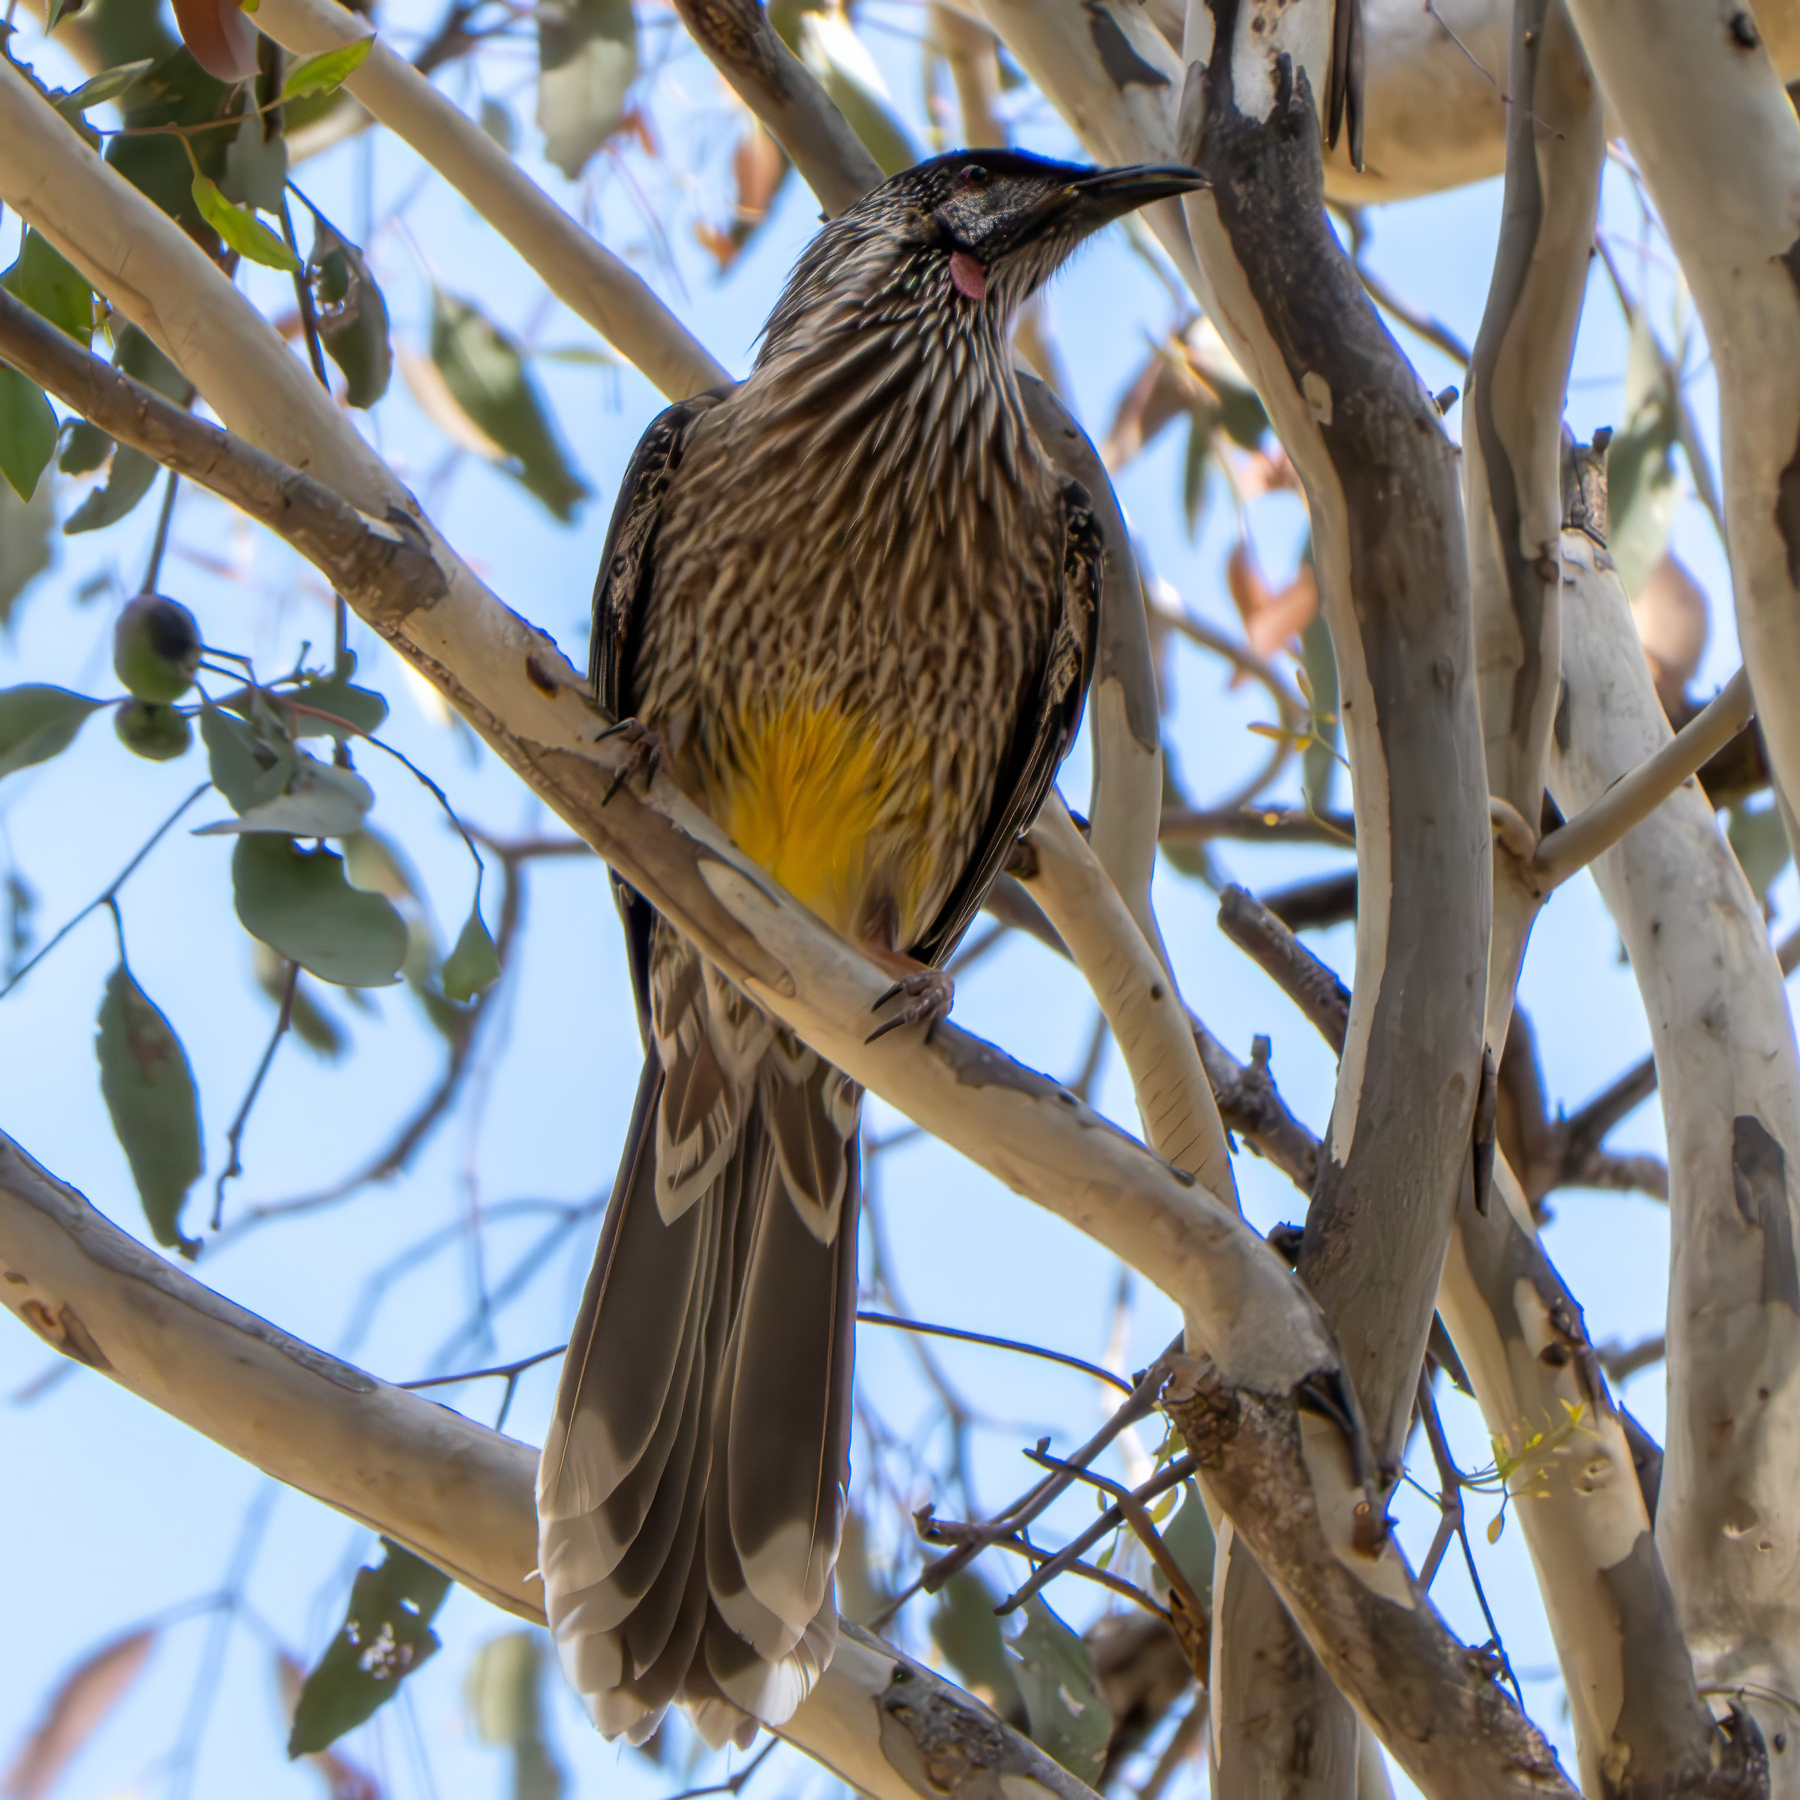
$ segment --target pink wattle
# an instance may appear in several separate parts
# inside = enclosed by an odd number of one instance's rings
[[[949,268],[952,282],[956,290],[971,301],[980,302],[985,298],[987,283],[986,270],[981,262],[966,252],[957,249],[950,257]]]

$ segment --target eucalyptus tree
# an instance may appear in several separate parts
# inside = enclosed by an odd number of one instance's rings
[[[1181,303],[1095,448],[1070,409],[1047,316],[1028,311],[1015,339],[1039,445],[1093,496],[1106,547],[1083,820],[1053,794],[993,892],[990,925],[1079,970],[1100,1021],[1082,1077],[1061,1083],[955,1025],[867,1036],[883,974],[779,890],[659,771],[646,776],[551,636],[535,595],[499,596],[456,545],[468,524],[380,454],[394,372],[450,449],[516,480],[556,530],[591,496],[543,398],[547,361],[458,293],[403,218],[331,218],[308,172],[388,135],[510,247],[589,336],[561,356],[624,359],[671,401],[732,378],[641,272],[528,172],[501,89],[526,43],[545,162],[560,171],[703,168],[728,207],[663,196],[731,282],[786,183],[834,215],[920,153],[864,42],[883,21],[829,1],[675,0],[675,16],[625,0],[460,0],[430,22],[316,0],[51,1],[14,12],[0,67],[0,196],[16,223],[0,316],[0,610],[84,605],[45,570],[58,532],[151,547],[114,607],[115,692],[30,678],[0,690],[0,779],[39,781],[105,711],[125,757],[173,763],[167,817],[62,933],[33,935],[27,847],[12,850],[10,992],[88,918],[118,941],[97,1007],[98,1084],[154,1250],[29,1156],[30,1120],[0,1142],[0,1295],[36,1337],[386,1540],[311,1670],[290,1669],[291,1744],[343,1792],[358,1778],[335,1741],[404,1691],[452,1582],[520,1621],[541,1622],[531,1448],[498,1429],[537,1355],[456,1376],[505,1383],[496,1427],[354,1368],[228,1300],[160,1252],[207,1260],[253,1227],[368,1194],[467,1104],[496,1048],[532,865],[594,851],[763,1009],[879,1098],[1168,1296],[1183,1330],[1124,1390],[1107,1423],[998,1513],[898,1522],[891,1491],[860,1490],[854,1524],[890,1545],[883,1592],[848,1545],[837,1652],[778,1733],[793,1749],[871,1795],[1160,1792],[1207,1747],[1219,1794],[1382,1795],[1390,1762],[1427,1795],[1799,1795],[1800,1285],[1789,1161],[1800,1153],[1800,1059],[1764,906],[1800,764],[1782,669],[1800,653],[1800,125],[1782,82],[1800,66],[1800,15],[1777,0],[1462,0],[1417,10],[1393,0],[959,0],[910,14],[948,138],[994,145],[1041,99],[1096,163],[1186,163],[1204,184],[1148,210],[1133,244]],[[341,1050],[341,1001],[400,985],[442,1042],[442,1078],[372,1160],[332,1188],[245,1213],[230,1190],[287,1038]],[[209,793],[218,877],[257,954],[274,1017],[229,1129],[209,1142],[189,1050],[127,956],[132,880]],[[1276,1091],[1266,1038],[1240,1063],[1176,987],[1192,949],[1159,927],[1151,878],[1216,880],[1219,843],[1258,836],[1323,846],[1324,874],[1265,902],[1227,886],[1219,922],[1331,1045],[1337,1086],[1316,1134]],[[1655,1054],[1576,1115],[1551,1118],[1517,988],[1539,912],[1589,868],[1627,950]],[[1615,1403],[1601,1353],[1542,1235],[1547,1193],[1568,1186],[1655,1190],[1668,1202],[1667,1445]],[[1225,573],[1243,634],[1220,633],[1142,566],[1107,479],[1173,423],[1186,426],[1189,513],[1212,481],[1301,495],[1310,549],[1289,585],[1271,587],[1241,544]],[[271,676],[253,622],[212,644],[170,590],[184,494],[216,495],[327,593],[332,642]],[[1571,1767],[1527,1715],[1503,1645],[1459,1642],[1430,1599],[1472,1489],[1492,1492],[1527,1543],[1569,1708]],[[1365,265],[1368,206],[1505,175],[1488,304],[1468,346]],[[1628,170],[1699,318],[1720,396],[1718,477],[1688,395],[1695,345],[1670,348],[1595,224],[1607,157]],[[1273,705],[1267,760],[1238,788],[1192,800],[1175,779],[1222,761],[1157,683],[1171,638],[1223,657]],[[422,767],[383,735],[402,678],[476,737],[567,832],[508,838],[473,824],[456,769]],[[420,880],[371,814],[383,750],[422,782],[467,849],[473,898],[456,933],[435,934]],[[488,1641],[470,1673],[476,1726],[511,1749],[517,1793],[557,1791],[534,1633]],[[1706,603],[1665,549],[1684,474],[1726,543],[1746,667],[1709,703],[1692,694]],[[1612,441],[1575,442],[1563,422],[1595,246],[1632,324],[1626,406]],[[43,1795],[149,1654],[149,1625],[100,1649],[57,1690],[6,1791]],[[432,275],[426,349],[397,330],[368,239],[390,228]],[[699,106],[666,71],[696,47],[737,97],[730,143],[680,140]],[[1291,1179],[1305,1225],[1262,1236],[1240,1209],[1235,1161],[1248,1152]],[[1131,1607],[1076,1635],[1040,1592],[1085,1577]],[[1480,1412],[1494,1465],[1459,1469],[1439,1409],[1454,1387]],[[1606,1133],[1655,1090],[1669,1160],[1609,1153]],[[1441,1521],[1410,1560],[1391,1517],[1403,1480],[1435,1486]],[[1137,1133],[1095,1109],[1093,1065],[1109,1040],[1129,1076]],[[1052,1550],[1037,1521],[1082,1485],[1098,1492],[1096,1521]],[[1355,917],[1348,986],[1293,934]],[[1432,395],[1388,323],[1463,365],[1458,386]],[[1152,1415],[1168,1426],[1160,1452],[1106,1472]],[[593,1224],[593,1205],[561,1209],[545,1257]],[[971,1564],[1029,1564],[1004,1600]],[[864,1289],[892,1295],[872,1242]]]

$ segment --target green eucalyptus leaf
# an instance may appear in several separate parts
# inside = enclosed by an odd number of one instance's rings
[[[183,142],[172,134],[146,131],[151,126],[207,124],[233,114],[232,90],[202,68],[184,42],[169,41],[158,20],[161,9],[139,4],[120,6],[109,0],[101,15],[109,21],[115,12],[133,14],[142,37],[135,47],[156,52],[152,66],[122,98],[126,124],[135,135],[119,135],[108,140],[104,159],[163,211],[182,225],[210,253],[219,241],[198,206],[192,187],[191,151],[203,174],[215,180],[223,175],[230,133],[218,129],[198,132]]]
[[[890,177],[915,164],[920,156],[896,113],[874,59],[846,17],[839,13],[804,11],[798,15],[794,52],[818,79],[883,172]]]
[[[560,520],[567,523],[590,490],[572,468],[518,346],[471,305],[440,292],[435,296],[431,356],[454,400],[467,418],[517,464],[516,477]]]
[[[289,725],[294,737],[328,735],[341,740],[358,732],[367,735],[376,732],[388,717],[388,705],[382,694],[352,684],[355,666],[353,657],[347,668],[328,677],[305,681],[293,688],[282,690],[281,698],[297,702],[313,711],[289,713]],[[316,714],[330,714],[331,718],[320,718]]]
[[[93,316],[93,291],[88,281],[34,227],[26,231],[18,258],[0,277],[0,287],[85,347],[91,343]]]
[[[360,1569],[354,1579],[344,1624],[305,1680],[296,1704],[288,1749],[290,1758],[322,1751],[348,1731],[365,1722],[398,1692],[400,1682],[436,1653],[441,1643],[430,1625],[452,1586],[450,1578],[411,1552],[384,1538],[381,1565]]]
[[[1642,308],[1634,316],[1627,358],[1624,425],[1613,437],[1607,451],[1608,546],[1627,594],[1635,594],[1666,548],[1681,493],[1673,451],[1679,437],[1679,401],[1671,371]]]
[[[537,9],[540,68],[536,120],[545,137],[545,157],[569,179],[576,179],[592,154],[624,123],[626,94],[638,71],[636,24],[631,0],[541,0]]]
[[[343,238],[321,219],[315,219],[313,245],[306,272],[314,291],[317,324],[322,345],[345,377],[349,405],[360,408],[372,406],[388,389],[393,361],[389,317],[383,296],[360,249]]]
[[[374,801],[374,791],[357,773],[298,754],[286,787],[281,793],[244,809],[236,818],[215,822],[196,829],[194,836],[275,833],[293,837],[343,837],[359,831]]]
[[[1011,1715],[1021,1703],[1014,1662],[1007,1652],[992,1592],[980,1575],[965,1570],[949,1578],[928,1621],[932,1639],[963,1685],[1003,1716]]]
[[[511,111],[503,102],[484,96],[479,109],[479,122],[484,132],[509,155],[515,152],[517,145],[517,127]]]
[[[1183,1483],[1181,1509],[1161,1531],[1162,1540],[1196,1593],[1204,1601],[1210,1596],[1216,1548],[1215,1534],[1199,1492],[1192,1482]]]
[[[125,1153],[155,1241],[191,1254],[199,1245],[181,1234],[178,1223],[186,1195],[203,1168],[197,1088],[184,1049],[169,1023],[121,963],[109,976],[99,1013],[96,1046],[102,1094],[118,1141]]]
[[[1766,912],[1768,891],[1787,865],[1790,855],[1790,845],[1776,803],[1754,809],[1740,803],[1731,807],[1728,816],[1728,840],[1759,903]]]
[[[303,851],[291,838],[253,832],[239,838],[231,860],[236,909],[243,927],[284,957],[334,985],[362,988],[392,985],[397,977],[408,948],[408,927],[386,897],[352,887],[345,879],[343,858],[328,850]]]
[[[190,187],[199,212],[225,244],[250,261],[290,273],[299,272],[301,264],[285,243],[244,208],[227,199],[216,183],[205,175],[195,175]]]
[[[543,1635],[537,1631],[522,1628],[491,1638],[480,1646],[471,1662],[464,1686],[470,1719],[482,1743],[517,1747],[542,1737],[541,1679]]]
[[[265,119],[248,113],[226,150],[225,168],[219,187],[228,200],[275,215],[281,210],[288,170],[287,142],[279,131],[265,136]]]
[[[1302,754],[1302,787],[1308,809],[1315,813],[1327,812],[1338,768],[1335,752],[1340,737],[1338,677],[1330,631],[1322,611],[1315,614],[1301,634],[1301,658],[1312,692],[1312,737]]]
[[[0,630],[9,627],[16,604],[28,585],[51,564],[54,515],[50,484],[40,482],[30,500],[20,500],[9,483],[0,483]]]
[[[54,454],[58,429],[56,414],[42,390],[20,372],[0,362],[0,471],[21,500],[30,501],[42,474]]]
[[[0,690],[0,777],[55,757],[72,743],[82,724],[103,703],[48,684],[28,684]]]
[[[211,781],[235,811],[241,814],[273,798],[284,789],[294,761],[291,748],[269,746],[247,723],[211,704],[201,707],[200,732],[208,754]]]
[[[1113,1714],[1095,1687],[1090,1656],[1084,1641],[1050,1609],[1039,1595],[1024,1603],[1025,1626],[1013,1643],[1017,1682],[1024,1700],[1031,1739],[1060,1765],[1092,1787],[1098,1781],[1113,1729]]]
[[[499,978],[501,967],[496,949],[477,906],[473,907],[441,972],[442,991],[449,1000],[460,1003],[469,1001]]]
[[[112,100],[129,91],[153,65],[153,58],[142,58],[102,71],[64,97],[57,105],[57,110],[66,116],[78,115],[90,108]]]
[[[293,65],[284,78],[280,96],[284,101],[331,93],[362,65],[374,47],[375,35],[369,35],[330,49],[302,58]]]
[[[71,420],[64,435],[63,446],[57,465],[61,472],[76,475],[90,473],[102,467],[114,447],[114,440],[100,428],[85,420]]]
[[[65,535],[75,535],[104,528],[118,522],[135,508],[154,485],[160,466],[133,446],[117,445],[113,450],[106,481],[87,494],[66,520],[63,528]]]

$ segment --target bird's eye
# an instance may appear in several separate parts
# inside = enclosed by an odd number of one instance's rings
[[[989,171],[981,165],[967,165],[958,175],[958,184],[965,188],[977,188],[985,185],[989,178]]]

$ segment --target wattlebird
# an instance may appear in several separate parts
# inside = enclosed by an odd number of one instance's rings
[[[1103,552],[1086,491],[1052,471],[1029,432],[1008,346],[1015,311],[1088,234],[1137,206],[1200,185],[1189,169],[1087,170],[1003,150],[941,156],[895,177],[820,231],[788,281],[746,381],[672,406],[647,431],[623,479],[595,592],[592,665],[597,700],[744,851],[894,978],[877,1031],[936,1021],[949,1006],[945,961],[1041,803],[1077,728],[1090,664]],[[561,1665],[605,1733],[643,1741],[677,1700],[714,1744],[787,1720],[830,1659],[837,1638],[833,1580],[848,1483],[858,1195],[858,1088],[748,1000],[637,895],[619,886],[647,1063],[592,1274],[576,1322],[539,1474],[540,1570]]]

